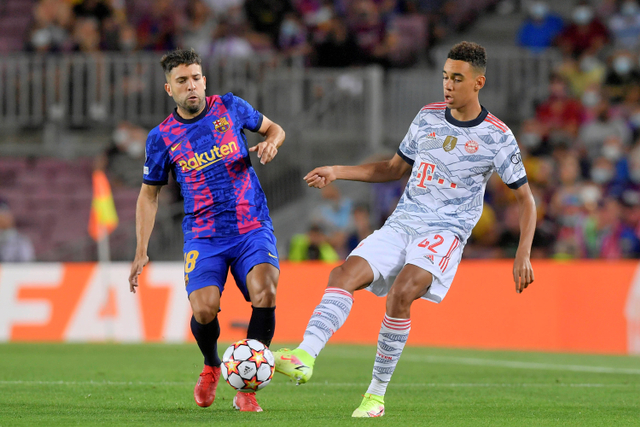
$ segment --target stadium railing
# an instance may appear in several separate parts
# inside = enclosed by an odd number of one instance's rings
[[[257,56],[243,61],[225,61],[218,58],[204,58],[203,66],[210,92],[221,93],[232,91],[252,103],[279,122],[297,121],[315,107],[319,117],[311,117],[306,123],[310,135],[321,139],[329,131],[332,138],[374,137],[380,132],[368,131],[365,126],[372,124],[374,114],[383,120],[382,139],[395,141],[404,135],[408,123],[420,106],[441,99],[442,91],[439,83],[441,64],[434,68],[391,69],[385,75],[377,76],[367,68],[332,70],[304,68],[300,60],[284,66],[270,58]],[[128,55],[102,53],[97,55],[45,55],[21,53],[0,56],[0,129],[36,127],[55,121],[65,127],[107,128],[124,119],[149,127],[156,126],[173,109],[174,103],[163,90],[164,78],[157,54],[139,53]],[[480,99],[496,114],[507,120],[519,120],[531,113],[531,101],[544,95],[549,73],[559,58],[553,51],[536,56],[517,48],[489,48],[488,79]],[[436,65],[445,62],[447,50],[435,48],[433,52]],[[379,84],[374,79],[385,79],[381,94]]]

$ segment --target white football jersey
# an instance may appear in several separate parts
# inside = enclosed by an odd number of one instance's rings
[[[414,119],[398,150],[398,154],[412,166],[411,176],[395,210],[386,221],[385,226],[406,234],[418,236],[436,230],[448,230],[458,235],[462,242],[466,242],[482,213],[483,199],[487,182],[494,170],[510,188],[515,189],[528,182],[517,142],[510,129],[483,107],[480,115],[474,120],[463,122],[454,119],[445,103],[434,103],[424,107]]]

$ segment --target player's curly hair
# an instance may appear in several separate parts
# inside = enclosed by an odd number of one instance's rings
[[[464,41],[453,46],[449,52],[447,58],[454,60],[460,60],[468,63],[477,70],[483,73],[486,71],[487,57],[485,48],[476,43]]]
[[[197,64],[201,66],[202,61],[200,57],[193,48],[188,50],[184,49],[177,49],[170,52],[162,56],[160,63],[164,71],[164,73],[168,75],[172,69],[180,65],[187,65]]]

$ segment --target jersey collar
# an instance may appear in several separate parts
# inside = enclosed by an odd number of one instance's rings
[[[445,117],[446,121],[455,126],[460,127],[473,127],[478,125],[482,123],[488,115],[488,111],[481,105],[481,113],[474,119],[467,121],[459,121],[453,117],[449,108],[446,108],[445,113]]]
[[[186,119],[181,117],[177,112],[177,107],[175,108],[174,109],[172,113],[175,120],[181,123],[186,124],[191,124],[196,122],[205,117],[209,110],[209,104],[207,100],[205,98],[205,107],[202,112],[195,117],[190,119]]]

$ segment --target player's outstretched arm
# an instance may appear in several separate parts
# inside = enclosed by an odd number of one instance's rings
[[[393,158],[387,161],[377,162],[354,166],[327,166],[316,168],[310,172],[304,178],[309,187],[322,188],[337,179],[367,182],[385,182],[399,179],[411,169],[411,165],[406,162],[396,153]]]
[[[129,278],[130,291],[135,293],[138,285],[138,277],[142,272],[143,267],[149,262],[147,251],[149,239],[153,228],[158,207],[158,198],[161,186],[155,186],[143,184],[137,201],[136,210],[136,234],[137,244],[136,251]]]
[[[285,133],[282,127],[269,119],[265,116],[263,116],[263,121],[258,133],[265,137],[265,140],[255,146],[249,148],[249,151],[257,151],[258,158],[260,159],[261,164],[265,164],[271,161],[276,155],[285,138]]]
[[[520,216],[520,238],[513,269],[513,275],[516,287],[516,292],[520,293],[534,281],[534,274],[530,259],[531,248],[535,231],[536,221],[536,211],[535,202],[530,188],[528,182],[515,190],[515,195],[518,203]]]

